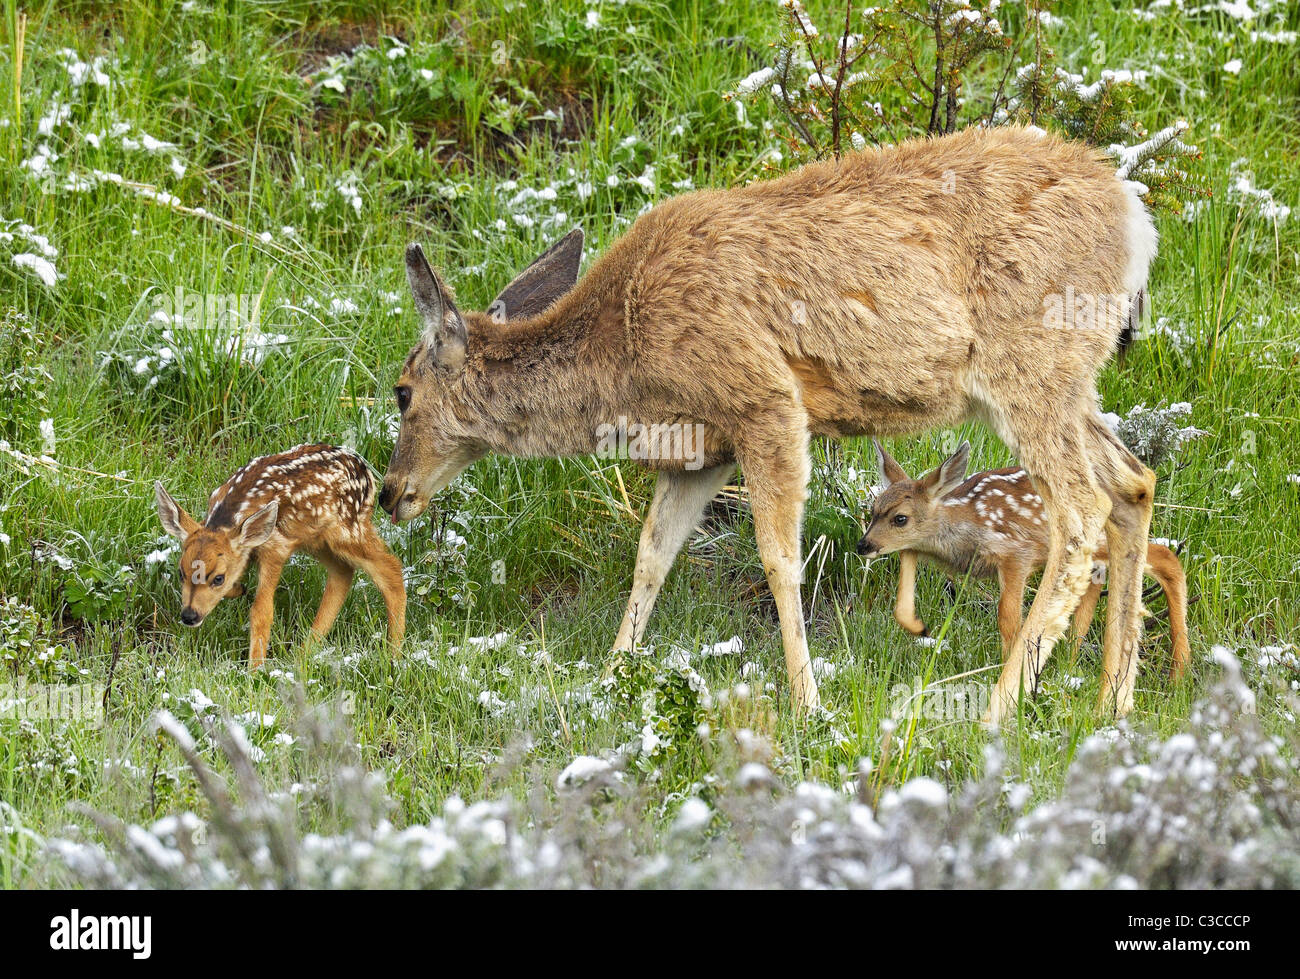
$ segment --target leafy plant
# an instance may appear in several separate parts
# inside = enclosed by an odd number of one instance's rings
[[[1207,435],[1205,431],[1182,423],[1191,413],[1191,405],[1184,402],[1166,406],[1162,405],[1149,408],[1143,404],[1135,405],[1123,419],[1111,416],[1117,434],[1137,457],[1154,469],[1169,459],[1185,444],[1193,439]]]
[[[636,734],[629,752],[643,765],[678,753],[686,742],[697,737],[700,728],[712,719],[713,698],[700,674],[690,666],[681,650],[673,650],[663,662],[655,656],[654,649],[638,649],[619,656],[604,683],[622,712],[638,720],[628,722]]]
[[[69,660],[69,649],[63,644],[52,641],[53,630],[49,622],[32,607],[12,595],[0,600],[0,657],[10,675],[23,676],[30,680],[48,682],[60,677],[78,675]]]
[[[49,416],[49,389],[53,381],[50,371],[41,361],[45,338],[33,328],[28,316],[11,308],[0,319],[0,399],[7,407],[0,419],[0,434],[7,438],[27,442],[36,439],[40,420]]]

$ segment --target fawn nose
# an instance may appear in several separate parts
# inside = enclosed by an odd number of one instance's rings
[[[864,536],[857,542],[856,550],[859,555],[866,556],[870,556],[874,554],[878,551],[878,546],[872,541],[868,537]]]
[[[382,486],[379,494],[377,500],[379,507],[385,511],[391,513],[395,507],[399,497],[398,489],[390,482],[385,480]]]
[[[187,607],[182,610],[180,617],[184,625],[193,627],[198,625],[202,617],[196,610],[191,607]]]

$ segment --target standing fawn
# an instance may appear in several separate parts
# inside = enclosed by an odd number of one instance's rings
[[[1000,587],[998,621],[1005,656],[1020,629],[1023,597],[1027,577],[1045,564],[1049,540],[1043,504],[1023,468],[1007,468],[965,476],[970,445],[964,442],[941,466],[917,480],[911,480],[898,463],[877,443],[882,489],[873,505],[871,522],[856,550],[869,558],[900,551],[900,578],[894,617],[905,630],[915,635],[929,635],[914,609],[916,556],[926,556],[953,575],[998,576]],[[1172,676],[1181,676],[1191,658],[1186,626],[1186,579],[1178,558],[1168,547],[1149,541],[1143,570],[1158,581],[1167,598],[1173,651]],[[1105,577],[1095,574],[1073,617],[1076,647],[1089,628]],[[1104,541],[1093,554],[1092,560],[1104,569],[1110,557]]]
[[[593,454],[610,428],[658,431],[636,460],[659,471],[654,497],[644,518],[629,601],[613,648],[628,651],[639,641],[667,573],[709,500],[743,467],[759,551],[778,611],[792,698],[801,710],[819,705],[803,620],[800,531],[809,475],[809,436],[906,435],[979,417],[1017,454],[1041,493],[1048,534],[1042,585],[1004,667],[988,712],[995,723],[1034,680],[1089,584],[1093,556],[1104,530],[1111,563],[1102,707],[1122,714],[1131,708],[1141,624],[1141,577],[1156,478],[1112,433],[1097,410],[1096,379],[1127,323],[1156,252],[1157,233],[1134,185],[1118,180],[1113,164],[1093,148],[1030,129],[1009,126],[966,131],[812,163],[778,178],[724,190],[703,190],[664,201],[640,217],[577,282],[583,234],[575,229],[522,272],[483,313],[462,310],[415,243],[406,250],[406,271],[424,331],[395,382],[401,425],[378,502],[398,520],[414,519],[458,473],[489,453],[546,458]],[[671,443],[685,429],[697,450],[687,455]]]
[[[250,668],[261,667],[266,655],[273,614],[273,596],[284,566],[294,552],[301,549],[320,561],[329,572],[324,594],[310,631],[314,639],[326,636],[348,594],[356,568],[365,571],[380,589],[387,607],[389,640],[394,654],[399,650],[404,631],[406,599],[402,567],[378,535],[372,519],[376,486],[365,462],[355,453],[340,447],[318,444],[298,446],[283,453],[253,459],[213,492],[203,524],[197,522],[171,498],[160,482],[155,484],[156,507],[164,529],[181,542],[182,624],[196,628],[222,598],[244,594],[240,579],[251,560],[259,565],[259,582],[250,617]]]

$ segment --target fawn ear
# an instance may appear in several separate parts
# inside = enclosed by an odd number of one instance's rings
[[[945,496],[962,483],[965,478],[969,458],[970,446],[969,441],[963,441],[954,453],[937,468],[924,478],[923,482],[932,497],[937,498]]]
[[[896,482],[908,481],[910,477],[906,473],[893,457],[881,446],[879,442],[873,439],[882,486],[886,488]]]
[[[275,530],[278,517],[278,500],[272,500],[241,523],[238,539],[238,544],[244,548],[255,548],[266,542]]]
[[[496,298],[488,309],[489,315],[497,322],[527,318],[542,312],[573,288],[577,280],[582,254],[584,235],[581,228],[575,228],[548,249],[513,279]]]
[[[414,242],[406,249],[406,270],[415,305],[424,322],[424,338],[431,359],[435,366],[458,370],[464,365],[467,346],[467,332],[463,318],[454,303],[450,290],[428,263],[420,246]]]
[[[167,533],[183,542],[199,525],[184,509],[179,506],[165,489],[160,481],[156,481],[154,487],[156,507],[159,518]]]

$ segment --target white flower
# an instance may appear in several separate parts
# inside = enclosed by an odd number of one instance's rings
[[[647,755],[651,755],[663,744],[662,740],[654,730],[652,724],[648,723],[643,728],[641,732],[641,753]]]
[[[737,86],[737,93],[743,95],[751,94],[772,81],[776,76],[776,70],[771,67],[766,67],[750,74],[739,82]]]
[[[16,267],[29,269],[41,280],[46,287],[53,288],[59,278],[63,278],[52,262],[45,258],[31,253],[21,253],[12,256],[12,262]]]
[[[582,755],[574,758],[572,762],[558,775],[555,786],[560,789],[575,787],[584,783],[599,775],[609,772],[612,767],[610,763],[598,757]]]
[[[39,425],[39,429],[42,441],[42,451],[44,455],[53,457],[56,445],[53,418],[44,418]]]

